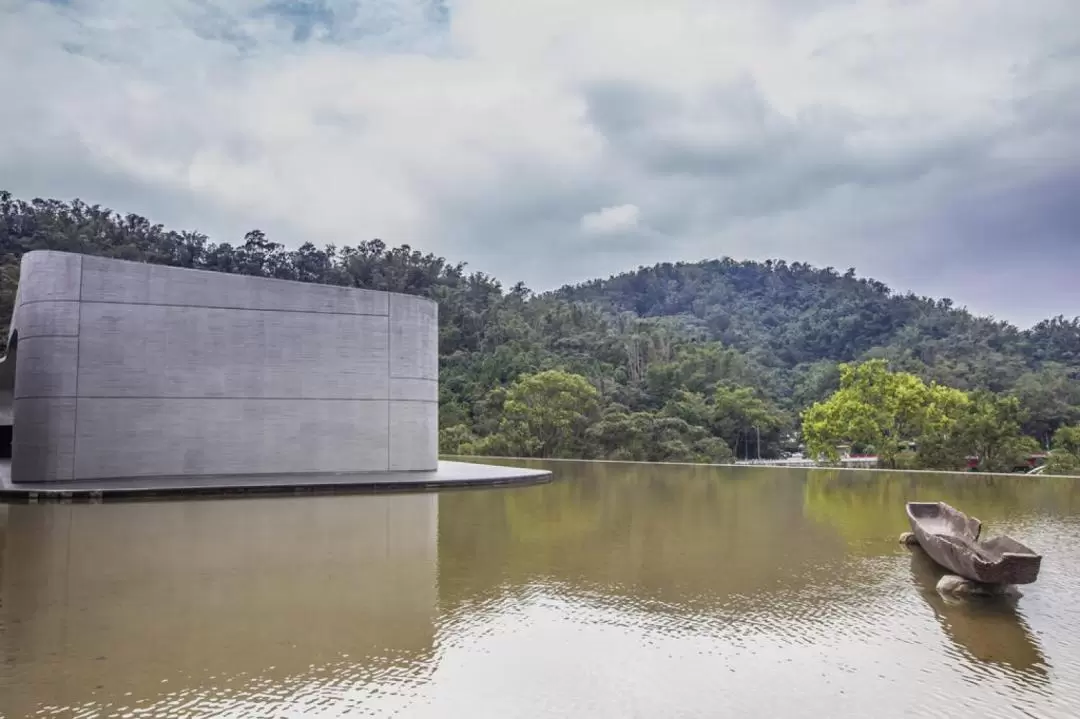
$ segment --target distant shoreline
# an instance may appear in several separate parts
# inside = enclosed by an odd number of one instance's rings
[[[505,456],[440,454],[440,458],[457,461],[490,460],[561,462],[621,464],[638,465],[702,467],[793,469],[809,471],[837,471],[860,472],[933,474],[953,475],[971,477],[1000,477],[1040,479],[1080,479],[1080,475],[1029,475],[1022,473],[988,472],[972,472],[951,470],[902,469],[826,466],[808,467],[802,466],[796,467],[773,464],[698,463],[692,462],[654,462],[629,460],[548,458]]]

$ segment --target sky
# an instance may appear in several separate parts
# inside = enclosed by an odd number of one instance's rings
[[[1080,316],[1080,3],[1075,0],[185,0],[0,0],[0,186],[19,196],[85,200],[234,243],[256,226],[278,242],[346,245],[377,237],[462,261],[503,281],[542,290],[663,261],[777,258],[858,271],[902,291],[952,298],[957,304],[1026,326],[1050,315]]]

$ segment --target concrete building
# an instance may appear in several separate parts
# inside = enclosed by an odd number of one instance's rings
[[[11,483],[73,482],[126,478],[438,471],[438,328],[436,303],[416,296],[168,267],[41,250],[24,255],[6,359],[0,361],[0,414],[9,402],[13,424]]]

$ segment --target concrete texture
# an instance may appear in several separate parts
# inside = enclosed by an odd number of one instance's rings
[[[42,250],[24,255],[7,356],[0,364],[0,404],[10,403],[13,425],[11,480],[15,483],[68,482],[122,478],[436,471],[438,418],[437,305],[413,296],[166,267]]]

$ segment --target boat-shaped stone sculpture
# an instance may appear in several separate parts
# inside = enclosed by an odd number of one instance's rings
[[[959,577],[985,585],[1013,585],[1033,583],[1038,577],[1042,557],[1030,548],[1007,536],[1002,536],[980,540],[981,522],[977,518],[971,517],[943,502],[909,502],[905,507],[914,538],[930,558]]]

